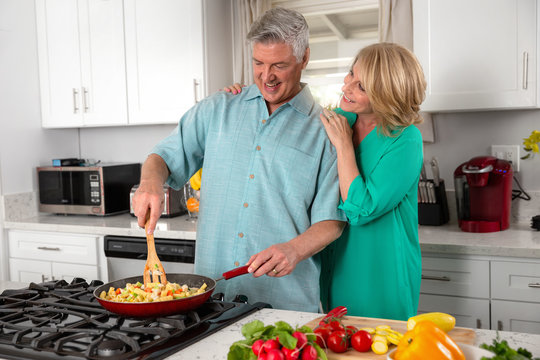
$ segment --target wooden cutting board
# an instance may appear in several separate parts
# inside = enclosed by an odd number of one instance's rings
[[[388,325],[394,330],[404,333],[406,332],[406,321],[402,321],[383,319],[348,316],[344,316],[342,320],[343,324],[356,326],[357,328],[368,327],[374,328],[380,325]],[[377,355],[371,351],[365,353],[361,353],[351,348],[343,353],[335,353],[330,350],[327,351],[328,360],[359,359],[365,359],[382,360],[386,359],[387,354],[381,355]],[[458,343],[463,343],[471,345],[474,345],[475,339],[475,334],[474,330],[467,328],[456,327],[448,333],[453,340]],[[318,325],[323,316],[320,317],[305,324],[313,329]],[[397,347],[394,345],[389,345],[389,352]]]

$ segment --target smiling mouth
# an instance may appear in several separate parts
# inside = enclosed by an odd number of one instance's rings
[[[264,83],[265,88],[266,88],[271,91],[278,87],[281,83],[279,82],[277,83]]]
[[[345,95],[343,93],[343,97],[347,102],[352,103],[354,103],[354,101],[349,98]]]

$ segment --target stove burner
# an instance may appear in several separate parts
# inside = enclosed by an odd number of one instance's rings
[[[97,302],[92,292],[104,282],[95,280],[88,284],[84,279],[76,278],[70,284],[63,280],[40,283],[31,283],[27,289],[5,290],[0,296],[0,359],[14,359],[111,360],[124,360],[136,358],[153,359],[162,359],[184,348],[255,311],[270,305],[262,303],[253,304],[218,301],[214,297],[195,310],[187,313],[164,317],[144,319],[124,317],[108,312]],[[234,301],[248,300],[240,297]]]
[[[125,352],[126,348],[123,342],[119,340],[105,340],[98,345],[97,349],[97,353],[99,356],[106,357],[116,356]]]

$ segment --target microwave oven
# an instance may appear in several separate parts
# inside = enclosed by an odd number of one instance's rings
[[[117,164],[101,164],[94,166],[81,166],[37,167],[39,198],[39,211],[60,214],[79,214],[103,216],[129,212],[130,206],[130,192],[132,187],[140,182],[141,165],[139,163]]]

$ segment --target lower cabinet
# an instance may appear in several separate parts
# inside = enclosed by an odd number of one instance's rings
[[[107,280],[106,264],[102,256],[103,237],[95,235],[48,232],[11,230],[8,232],[10,280],[24,282],[40,282],[56,280],[64,280],[69,282],[76,277],[80,277],[86,280]]]
[[[540,334],[540,260],[520,258],[457,256],[432,254],[425,254],[422,259],[422,277],[421,292],[419,302],[418,313],[436,311],[448,313],[456,317],[456,326]]]

